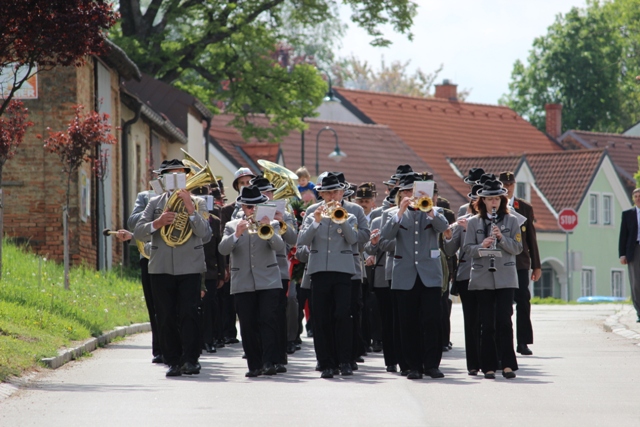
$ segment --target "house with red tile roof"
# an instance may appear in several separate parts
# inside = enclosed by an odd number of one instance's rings
[[[622,211],[631,207],[625,188],[607,149],[597,149],[539,153],[521,155],[481,157],[451,157],[447,160],[453,172],[461,178],[473,167],[483,167],[487,173],[514,172],[517,184],[516,191],[517,196],[529,201],[534,208],[536,228],[543,272],[542,279],[533,284],[533,296],[552,297],[573,300],[583,296],[612,296],[625,297],[630,295],[626,285],[626,270],[619,263],[617,252],[619,221]],[[578,226],[568,236],[557,224],[558,213],[565,208],[574,209],[578,215]],[[572,267],[567,281],[566,255],[567,239]]]
[[[495,156],[556,151],[563,149],[553,138],[540,131],[506,106],[477,104],[457,100],[456,85],[446,81],[440,85],[436,85],[436,93],[434,98],[419,98],[386,93],[334,88],[335,95],[341,102],[323,106],[319,110],[321,119],[353,122],[357,119],[364,124],[386,125],[425,162],[429,164],[432,172],[439,177],[438,185],[446,181],[456,194],[443,192],[443,196],[453,201],[464,201],[469,189],[448,165],[447,158],[454,156]]]

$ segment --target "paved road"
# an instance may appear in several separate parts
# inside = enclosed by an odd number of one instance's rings
[[[141,334],[96,351],[92,356],[38,376],[25,387],[0,403],[0,426],[67,426],[74,424],[101,426],[229,425],[238,426],[522,426],[640,426],[640,349],[636,341],[603,330],[604,321],[623,306],[617,305],[571,306],[534,306],[533,317],[536,340],[533,356],[519,358],[520,369],[515,380],[498,379],[494,381],[466,375],[463,348],[461,305],[455,304],[452,316],[454,350],[445,354],[441,368],[446,375],[445,379],[412,381],[385,372],[381,355],[375,354],[368,358],[353,378],[324,380],[313,370],[315,363],[310,340],[305,339],[304,349],[290,358],[289,373],[251,379],[244,378],[246,367],[239,344],[222,349],[215,355],[202,355],[203,372],[197,376],[165,379],[163,367],[150,363],[150,334]]]

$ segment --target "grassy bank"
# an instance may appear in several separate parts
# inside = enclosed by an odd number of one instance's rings
[[[97,272],[85,267],[72,268],[70,272],[70,290],[65,290],[63,284],[63,266],[29,253],[5,240],[3,248],[3,273],[0,282],[0,382],[10,375],[16,375],[37,365],[42,357],[56,356],[58,348],[69,345],[72,341],[83,340],[119,326],[148,321],[148,317],[139,278],[135,271],[126,271],[116,268],[108,272]]]

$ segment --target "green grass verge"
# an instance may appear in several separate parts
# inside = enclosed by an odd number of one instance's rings
[[[62,266],[27,252],[5,240],[3,246],[3,273],[0,282],[0,381],[5,380],[8,375],[18,375],[22,372],[36,366],[41,358],[55,356],[59,348],[69,345],[73,341],[83,340],[120,326],[149,321],[138,273],[117,268],[107,272],[97,272],[83,266],[70,269],[70,290],[64,290],[64,274]]]

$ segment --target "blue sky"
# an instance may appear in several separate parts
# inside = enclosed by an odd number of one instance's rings
[[[445,64],[438,81],[446,78],[471,91],[468,102],[496,104],[501,95],[507,92],[513,65],[517,58],[525,61],[536,37],[546,34],[548,26],[554,22],[556,15],[565,13],[573,7],[585,7],[586,0],[539,0],[535,1],[511,0],[416,0],[419,6],[413,29],[414,39],[411,43],[404,35],[395,34],[390,27],[384,34],[394,42],[389,48],[374,48],[369,45],[370,39],[366,32],[350,24],[339,51],[338,56],[349,56],[353,53],[362,60],[367,60],[375,69],[379,68],[382,55],[387,62],[411,60],[410,69],[420,68],[426,72],[433,72],[441,64]],[[341,7],[343,22],[348,19],[348,9]]]

